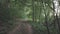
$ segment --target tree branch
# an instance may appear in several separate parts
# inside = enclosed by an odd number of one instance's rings
[[[48,3],[49,8],[53,10],[55,10],[49,5]]]

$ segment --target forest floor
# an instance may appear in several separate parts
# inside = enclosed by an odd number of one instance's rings
[[[14,24],[15,25],[14,28],[12,30],[8,32],[8,34],[21,34],[22,32],[25,32],[23,30],[28,27],[28,28],[30,28],[30,25],[24,22],[28,22],[28,21],[22,19],[17,19],[15,20],[15,24]],[[23,24],[23,26],[21,26]],[[22,33],[25,34],[25,33]],[[26,24],[27,24],[27,25]],[[25,26],[24,25],[25,25]],[[28,26],[27,26],[28,25]],[[27,26],[27,27],[26,26]],[[23,28],[23,29],[22,29]],[[26,31],[26,30],[25,31]]]

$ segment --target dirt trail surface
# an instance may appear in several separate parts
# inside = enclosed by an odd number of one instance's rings
[[[15,22],[16,22],[16,24],[15,29],[14,27],[12,31],[8,32],[8,34],[32,34],[32,30],[31,25],[26,22],[28,21],[22,20],[17,19]]]

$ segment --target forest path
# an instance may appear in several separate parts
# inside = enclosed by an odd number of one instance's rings
[[[28,33],[31,34],[32,29],[31,31],[31,25],[27,23],[29,21],[17,19],[15,22],[16,24],[15,23],[16,26],[11,30],[13,31],[9,31],[8,34],[28,34]],[[24,32],[25,33],[23,33],[23,32]]]

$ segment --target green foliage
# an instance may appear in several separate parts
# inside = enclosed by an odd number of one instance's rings
[[[6,22],[6,24],[10,24],[10,27],[12,25],[13,26],[14,23],[12,23],[14,18],[15,19],[15,18],[22,18],[23,19],[27,18],[27,19],[31,19],[33,21],[33,18],[35,21],[34,22],[30,22],[31,25],[31,24],[34,30],[34,34],[40,34],[40,33],[43,34],[46,33],[47,30],[47,28],[46,28],[47,26],[45,26],[45,18],[47,16],[47,19],[46,19],[48,22],[50,24],[54,18],[53,18],[54,16],[53,16],[53,10],[51,9],[51,5],[52,5],[52,0],[33,0],[33,1],[32,0],[9,0],[10,2],[6,3],[7,1],[6,0],[0,0],[0,2],[2,6],[0,6],[1,9],[0,9],[0,17],[1,19],[0,20],[4,21],[5,24],[5,21],[12,21],[12,22],[9,23]],[[51,34],[53,33],[53,31],[55,31],[54,28],[49,28],[54,30],[50,30],[50,32],[52,32]],[[6,6],[8,6],[7,8]],[[10,3],[8,4],[8,3]],[[34,4],[32,5],[32,4]],[[5,6],[5,5],[7,5]],[[6,4],[5,3],[6,3]],[[5,8],[4,7],[5,7]]]

